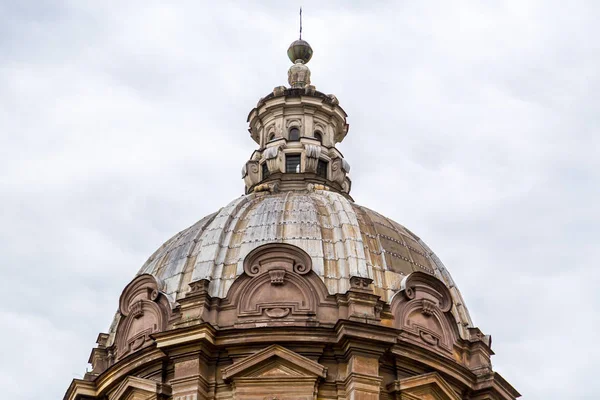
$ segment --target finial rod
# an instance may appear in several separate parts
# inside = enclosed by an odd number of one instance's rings
[[[299,38],[301,41],[302,37],[302,7],[300,7],[300,13],[299,11],[300,21]]]

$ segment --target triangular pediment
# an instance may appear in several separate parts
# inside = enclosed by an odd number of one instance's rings
[[[296,353],[281,346],[277,345],[273,345],[245,358],[222,370],[223,374],[223,379],[227,380],[237,377],[272,378],[283,377],[325,377],[327,369],[320,364]]]
[[[435,372],[403,379],[393,382],[393,391],[400,394],[400,398],[404,400],[417,400],[421,399],[434,400],[461,400],[461,398],[443,378],[439,374]]]
[[[149,399],[157,398],[158,394],[170,394],[170,388],[166,386],[154,381],[133,376],[127,376],[114,391],[109,394],[108,399],[111,400],[126,400]]]
[[[243,375],[250,377],[291,377],[306,376],[306,372],[295,365],[291,365],[286,361],[278,357],[274,357],[263,365],[262,363],[255,368],[250,369]]]

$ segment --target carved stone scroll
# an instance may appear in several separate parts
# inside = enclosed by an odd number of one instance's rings
[[[249,188],[255,185],[260,181],[259,166],[259,162],[255,160],[249,160],[245,165],[242,171],[243,177],[245,183],[247,188]]]
[[[407,276],[401,283],[401,291],[392,299],[391,306],[395,319],[395,326],[402,330],[401,337],[405,340],[424,346],[450,357],[453,353],[453,346],[457,339],[456,324],[450,312],[452,305],[452,299],[449,291],[443,282],[431,275],[419,272],[414,272]]]
[[[273,269],[284,269],[302,275],[306,274],[312,270],[312,260],[304,251],[295,246],[281,243],[272,243],[261,246],[249,253],[244,260],[244,272],[250,276],[255,276]]]
[[[344,159],[340,157],[336,157],[332,162],[331,166],[332,174],[332,180],[342,186],[346,185],[347,193],[350,189],[350,182],[344,184],[347,178],[346,176],[350,169],[349,165]]]
[[[244,272],[250,279],[232,289],[234,301],[237,305],[237,312],[238,324],[253,324],[261,321],[284,318],[300,321],[311,319],[315,315],[319,301],[311,280],[304,277],[312,271],[312,260],[303,250],[295,246],[279,243],[271,243],[260,247],[249,253],[244,260]]]
[[[165,330],[170,313],[170,305],[168,299],[160,292],[160,285],[152,275],[144,274],[137,277],[124,289],[119,302],[119,310],[122,317],[116,332],[117,359],[146,346],[152,342],[151,334]]]

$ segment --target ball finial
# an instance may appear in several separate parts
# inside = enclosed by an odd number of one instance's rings
[[[311,58],[313,54],[313,51],[310,45],[304,40],[300,39],[291,43],[287,51],[288,56],[292,63],[296,63],[297,60],[301,60],[304,64],[308,63]]]

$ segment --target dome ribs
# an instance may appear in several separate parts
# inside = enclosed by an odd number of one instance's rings
[[[178,283],[177,298],[186,294],[188,288],[186,284],[182,284],[190,281],[197,254],[202,243],[201,238],[202,234],[206,228],[214,219],[218,213],[214,213],[200,221],[200,222],[195,225],[202,225],[193,239],[193,245],[191,246],[186,258],[186,262],[182,272],[179,276]]]
[[[183,275],[189,267],[188,260],[193,251],[198,237],[218,213],[214,213],[205,217],[190,227],[180,232],[164,244],[146,263],[140,270],[137,275],[147,273],[151,274],[164,283],[165,287],[165,292],[175,300],[179,295],[180,290],[180,281]]]
[[[371,268],[373,272],[373,278],[375,285],[375,293],[379,295],[385,300],[390,299],[394,292],[390,290],[386,277],[385,271],[388,269],[382,245],[373,222],[365,210],[361,206],[354,204],[354,209],[358,218],[365,247],[365,252],[367,259],[367,263]]]
[[[474,326],[468,310],[464,304],[465,303],[461,293],[444,265],[437,255],[419,238],[418,239],[419,244],[427,251],[439,274],[438,278],[446,284],[449,288],[450,293],[453,300],[452,314],[455,315],[459,330],[462,337],[469,337],[469,333],[467,328]]]
[[[243,263],[246,255],[261,245],[272,243],[286,243],[303,249],[311,257],[315,274],[324,282],[329,294],[343,294],[350,289],[350,278],[354,276],[372,279],[374,293],[388,302],[399,289],[401,280],[415,270],[434,275],[448,286],[455,304],[451,311],[459,323],[460,334],[465,334],[465,327],[473,326],[461,295],[444,266],[424,242],[403,226],[365,207],[355,204],[339,193],[319,189],[308,192],[254,193],[240,197],[216,213],[210,215],[173,237],[152,255],[140,271],[152,274],[164,283],[166,293],[173,301],[183,297],[189,290],[189,283],[203,279],[209,279],[208,291],[211,296],[225,298],[231,286],[243,272]]]
[[[225,238],[225,230],[230,224],[234,215],[250,200],[247,196],[242,196],[232,202],[227,206],[220,210],[219,212],[203,233],[201,238],[202,242],[192,273],[191,281],[195,281],[203,279],[210,279],[214,278],[215,261],[218,257],[222,242]],[[220,288],[219,282],[211,282],[210,289],[211,295],[217,296]]]

